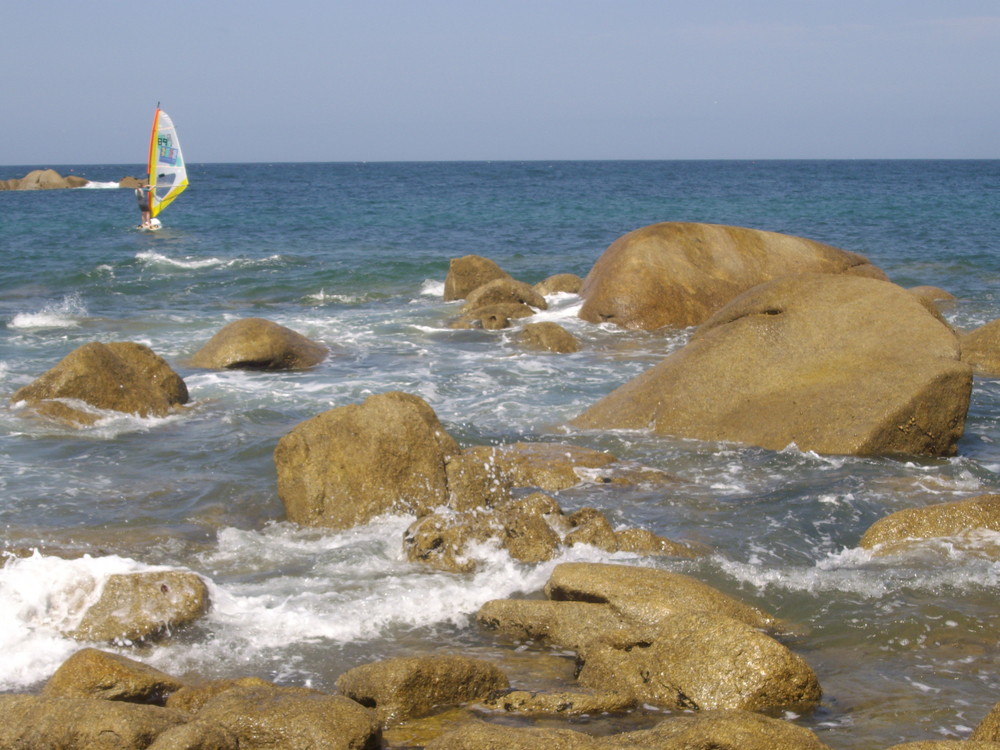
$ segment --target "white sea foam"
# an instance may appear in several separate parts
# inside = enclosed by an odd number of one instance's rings
[[[17,313],[8,324],[9,328],[23,329],[79,327],[81,319],[85,318],[88,313],[79,295],[66,295],[60,302],[48,305],[36,312]]]
[[[80,189],[116,189],[120,188],[119,182],[115,181],[108,182],[100,181],[89,181],[84,185],[82,185]]]
[[[189,269],[197,269],[213,267],[227,267],[233,265],[235,261],[217,258],[193,259],[175,259],[157,252],[151,251],[143,251],[136,254],[136,258],[148,264],[153,265],[169,266],[178,268]]]
[[[435,297],[439,299],[443,297],[445,285],[444,282],[432,279],[427,279],[421,284],[420,293],[423,296]]]

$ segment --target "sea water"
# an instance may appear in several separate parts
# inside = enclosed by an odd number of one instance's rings
[[[582,342],[578,354],[525,352],[512,332],[449,329],[460,304],[441,300],[449,259],[473,253],[493,259],[516,278],[532,283],[563,271],[584,276],[609,243],[632,229],[668,219],[729,224],[795,234],[865,254],[901,286],[938,285],[958,298],[943,314],[963,331],[1000,317],[1000,161],[679,162],[194,164],[190,189],[163,213],[161,232],[140,233],[133,191],[114,189],[121,176],[140,174],[140,165],[51,165],[93,180],[93,188],[0,194],[0,527],[5,547],[36,551],[0,567],[0,691],[33,691],[81,644],[61,636],[108,574],[166,567],[194,570],[209,583],[213,608],[203,620],[155,647],[120,644],[115,649],[182,677],[250,676],[328,690],[349,667],[390,656],[446,651],[500,659],[520,688],[550,688],[540,652],[520,661],[473,624],[475,611],[490,598],[538,595],[554,565],[567,559],[651,565],[692,575],[797,625],[786,642],[814,668],[825,694],[818,710],[791,718],[835,748],[872,748],[909,740],[964,738],[998,699],[1000,536],[984,533],[961,545],[944,538],[880,559],[857,547],[864,529],[890,512],[998,491],[1000,476],[1000,382],[977,377],[965,434],[953,459],[848,458],[656,437],[640,432],[577,432],[565,422],[684,343],[690,330],[638,332],[582,322],[576,295],[556,294],[536,320],[558,321]],[[575,546],[545,565],[520,565],[489,546],[478,550],[479,568],[468,575],[437,572],[405,561],[400,544],[410,517],[390,515],[342,533],[298,527],[283,520],[272,455],[277,440],[305,418],[394,389],[425,398],[461,446],[552,440],[600,449],[680,477],[671,487],[581,485],[557,496],[564,510],[599,507],[617,527],[640,526],[670,538],[697,541],[713,551],[701,560],[644,559]],[[27,417],[8,397],[83,343],[125,340],[147,344],[186,379],[191,408],[159,420],[110,413],[81,431]],[[310,371],[269,373],[191,369],[185,361],[222,326],[248,316],[267,317],[331,348],[329,359]],[[5,167],[0,179],[22,176],[32,167]],[[574,729],[609,731],[583,720]]]

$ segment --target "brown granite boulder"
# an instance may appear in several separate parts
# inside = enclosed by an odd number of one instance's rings
[[[976,375],[987,377],[1000,377],[1000,320],[995,320],[971,331],[960,335],[961,353],[962,361],[970,365]]]
[[[974,741],[993,742],[1000,742],[1000,703],[996,703],[992,708],[976,727],[969,739]]]
[[[830,750],[813,732],[786,721],[747,711],[727,710],[723,711],[706,711],[668,718],[650,729],[603,736],[593,736],[567,729],[527,728],[477,721],[462,724],[427,744],[425,750],[484,750],[488,749],[519,750],[536,750],[541,747],[550,750],[617,750],[621,748],[636,750]]]
[[[659,364],[620,387],[572,421],[583,429],[651,429],[656,433],[704,440],[737,442],[779,451],[794,444],[801,450],[827,454],[872,455],[910,454],[953,455],[964,425],[972,384],[971,367],[959,361],[958,339],[948,326],[912,295],[892,283],[848,275],[810,274],[785,277],[760,285],[733,300],[698,329],[687,345],[671,353]]]
[[[956,300],[955,296],[945,290],[938,287],[926,285],[911,287],[907,291],[930,303],[936,305],[953,302]]]
[[[579,351],[580,346],[578,340],[563,327],[553,322],[526,323],[516,337],[517,341],[525,348],[560,353],[573,353]]]
[[[476,289],[494,280],[504,278],[510,278],[509,274],[502,270],[498,264],[491,260],[477,255],[467,255],[459,258],[454,258],[450,260],[448,273],[446,277],[443,299],[449,301],[464,299]]]
[[[74,175],[64,177],[56,171],[51,169],[31,170],[22,178],[0,181],[0,190],[36,190],[59,189],[83,187],[90,182],[84,178]]]
[[[61,750],[145,750],[163,733],[171,728],[185,724],[191,717],[180,712],[158,706],[108,700],[72,697],[53,697],[26,695],[0,695],[0,747],[21,750],[49,748]]]
[[[864,533],[859,543],[862,548],[874,549],[876,554],[889,554],[910,543],[937,537],[956,537],[979,529],[1000,532],[1000,494],[987,494],[968,499],[900,510],[875,522]]]
[[[72,697],[122,701],[158,705],[165,705],[168,696],[182,688],[183,684],[173,677],[143,663],[124,656],[86,647],[70,656],[53,674],[45,684],[41,694],[47,697]]]
[[[283,503],[289,520],[299,524],[344,529],[367,522],[390,511],[424,515],[449,501],[447,465],[449,459],[461,453],[458,445],[445,431],[431,408],[419,397],[399,392],[372,395],[362,403],[335,408],[299,424],[279,440],[274,453],[279,496]]]
[[[462,313],[466,316],[476,310],[502,304],[523,304],[533,308],[543,310],[547,309],[548,305],[544,298],[529,285],[511,278],[499,278],[478,287],[467,295],[465,303],[462,308]]]
[[[89,425],[100,419],[102,415],[85,407],[136,414],[142,417],[164,417],[188,400],[188,392],[183,380],[162,359],[146,346],[129,342],[100,343],[93,342],[74,349],[54,367],[14,393],[11,399],[13,403],[24,402],[40,414],[76,425]],[[76,405],[75,401],[84,402],[84,406]]]
[[[583,284],[583,279],[574,274],[566,273],[551,276],[534,285],[535,291],[544,296],[559,293],[578,294]]]
[[[346,697],[304,688],[266,686],[246,686],[225,690],[207,701],[195,716],[200,720],[223,727],[237,737],[239,750],[361,750],[378,746],[380,729],[375,712]]]
[[[221,329],[190,358],[190,366],[209,369],[285,370],[304,369],[312,367],[323,361],[329,352],[327,348],[286,327],[261,318],[247,318],[230,323]]]
[[[845,274],[885,279],[884,273],[870,264],[863,256],[804,238],[745,228],[705,224],[667,222],[644,227],[622,236],[606,249],[586,277],[579,293],[584,300],[578,317],[593,323],[609,322],[624,328],[651,330],[666,326],[685,327],[701,324],[738,295],[759,284],[789,274],[816,273]]]
[[[198,713],[205,704],[220,694],[233,689],[256,688],[277,688],[275,684],[257,677],[242,677],[213,680],[194,684],[186,684],[170,694],[165,702],[167,707],[193,714]]]
[[[529,317],[535,315],[535,310],[523,303],[513,302],[490,305],[475,308],[453,320],[448,324],[451,329],[468,329],[501,330],[511,327],[511,321]]]
[[[105,582],[98,601],[87,608],[77,626],[68,635],[78,640],[93,641],[132,641],[155,638],[197,620],[209,609],[209,598],[207,586],[199,576],[193,573],[178,571],[111,574]]]
[[[160,734],[146,750],[241,750],[239,738],[225,727],[214,722],[196,719],[187,723],[171,727]],[[276,746],[269,745],[268,750]]]
[[[481,702],[487,709],[517,714],[553,715],[566,716],[597,715],[611,713],[622,713],[636,707],[636,702],[633,697],[617,693],[594,690],[590,691],[581,690],[552,692],[540,692],[524,690],[497,691]]]
[[[383,725],[429,714],[435,709],[482,700],[496,691],[509,689],[509,681],[503,671],[490,662],[454,654],[435,654],[435,655],[395,658],[365,664],[347,671],[338,678],[336,685],[339,692],[363,705],[373,708],[379,720]]]

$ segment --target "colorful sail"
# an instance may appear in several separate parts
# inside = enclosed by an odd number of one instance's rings
[[[151,190],[150,195],[150,215],[155,217],[181,193],[188,185],[186,168],[176,131],[171,119],[165,112],[157,108],[154,118],[151,136],[148,165],[148,172]]]

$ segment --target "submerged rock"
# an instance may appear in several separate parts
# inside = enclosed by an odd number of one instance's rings
[[[575,426],[587,429],[651,429],[655,433],[715,441],[733,441],[779,451],[793,444],[801,450],[829,454],[866,455],[906,454],[953,455],[964,425],[972,384],[971,368],[959,361],[959,342],[951,329],[912,295],[892,283],[846,275],[810,274],[781,278],[755,287],[731,302],[697,330],[689,343],[649,370],[620,387],[572,421]]]
[[[1000,494],[986,494],[969,499],[900,510],[875,522],[864,533],[859,543],[862,548],[875,550],[875,554],[887,554],[897,551],[900,547],[932,538],[945,537],[954,537],[978,530],[1000,532]]]
[[[476,310],[496,305],[515,304],[523,304],[535,309],[545,310],[548,306],[544,298],[529,285],[511,278],[498,278],[477,288],[467,295],[465,304],[462,308],[462,313],[467,316]]]
[[[467,329],[480,328],[484,330],[502,330],[511,326],[511,321],[533,316],[536,311],[526,304],[518,302],[508,302],[481,307],[477,307],[460,316],[449,323],[449,327],[455,329]]]
[[[579,341],[563,327],[553,322],[527,323],[517,335],[517,341],[526,348],[562,353],[573,353],[579,351]]]
[[[191,357],[190,364],[194,367],[213,369],[284,370],[305,369],[319,364],[330,353],[327,348],[286,327],[261,318],[249,318],[232,322],[220,330]]]
[[[666,222],[645,227],[624,235],[608,247],[585,278],[579,295],[585,300],[578,317],[593,323],[608,322],[626,328],[652,330],[666,326],[685,327],[700,324],[740,294],[759,284],[785,275],[815,272],[885,279],[885,275],[861,255],[803,238],[746,228],[705,224]]]
[[[182,379],[162,359],[146,346],[129,342],[100,343],[93,342],[74,349],[54,367],[29,384],[15,392],[11,399],[13,403],[24,402],[41,414],[75,425],[90,425],[102,416],[85,406],[148,417],[164,417],[188,400],[188,391]]]

